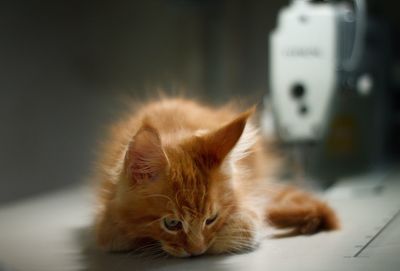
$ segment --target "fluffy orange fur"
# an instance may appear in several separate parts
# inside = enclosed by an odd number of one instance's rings
[[[277,163],[276,154],[266,151],[254,124],[249,120],[254,112],[254,108],[240,114],[233,106],[213,108],[195,102],[182,99],[164,99],[143,105],[114,125],[109,138],[103,146],[98,164],[96,179],[101,179],[100,196],[100,206],[95,225],[97,245],[108,251],[132,250],[146,245],[150,242],[159,244],[162,250],[173,256],[184,257],[206,253],[213,254],[229,252],[238,252],[256,247],[262,239],[265,228],[270,225],[281,228],[291,228],[302,234],[309,234],[322,230],[330,230],[339,227],[334,213],[327,205],[308,194],[295,189],[272,184],[266,180],[274,175]]]

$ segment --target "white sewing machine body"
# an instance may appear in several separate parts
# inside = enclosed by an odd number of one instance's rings
[[[325,125],[330,105],[336,88],[337,76],[338,48],[337,11],[333,5],[319,5],[315,6],[305,1],[295,1],[292,5],[279,12],[277,29],[270,36],[270,82],[273,111],[276,116],[279,135],[286,141],[301,141],[321,138],[321,126]]]

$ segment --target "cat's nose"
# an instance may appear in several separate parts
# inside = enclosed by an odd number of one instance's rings
[[[191,256],[198,256],[204,254],[204,253],[206,250],[202,248],[202,249],[191,250],[190,253]]]
[[[187,251],[191,256],[198,256],[204,254],[206,250],[206,247],[203,245],[198,245],[194,246],[192,245],[189,250],[188,248]]]

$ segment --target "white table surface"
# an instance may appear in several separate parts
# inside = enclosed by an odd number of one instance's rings
[[[382,193],[374,194],[368,190],[368,182],[363,182],[361,187],[348,189],[349,183],[340,184],[326,195],[326,198],[337,211],[344,227],[340,231],[320,233],[312,236],[302,236],[278,239],[266,238],[260,248],[252,252],[238,255],[208,256],[184,259],[163,258],[159,259],[144,258],[138,255],[122,254],[109,254],[98,251],[91,245],[89,227],[92,217],[92,192],[86,187],[75,187],[54,193],[0,207],[0,271],[9,270],[38,270],[42,271],[69,270],[234,270],[356,270],[400,270],[400,218],[394,219],[390,225],[385,228],[384,234],[380,234],[365,250],[356,257],[354,256],[400,208],[400,180],[398,173],[389,178],[390,185],[384,188]],[[378,178],[371,175],[371,180]]]

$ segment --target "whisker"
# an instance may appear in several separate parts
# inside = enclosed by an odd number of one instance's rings
[[[160,222],[163,218],[162,217],[157,219],[156,219],[144,225],[146,226],[146,227],[151,225],[157,222]]]

